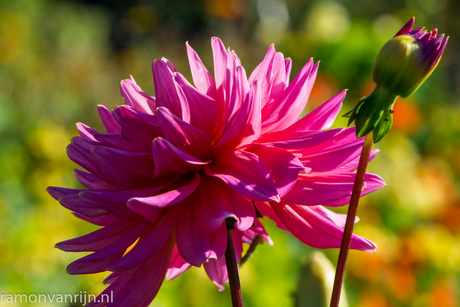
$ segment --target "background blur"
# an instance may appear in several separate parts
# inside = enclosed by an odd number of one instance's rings
[[[97,129],[102,127],[97,115],[96,104],[103,104],[110,108],[123,103],[119,93],[119,81],[132,75],[147,93],[154,94],[150,65],[153,59],[165,56],[190,80],[185,45],[187,40],[212,71],[210,36],[218,36],[238,54],[248,73],[261,61],[270,43],[293,60],[293,75],[297,73],[310,57],[321,61],[320,70],[308,107],[314,108],[345,87],[349,89],[342,114],[351,109],[359,98],[371,92],[370,73],[379,48],[412,16],[416,17],[415,27],[437,28],[451,36],[446,51],[436,71],[412,97],[396,103],[394,128],[376,147],[382,151],[370,165],[370,171],[382,175],[388,187],[362,199],[358,213],[361,219],[354,231],[376,242],[378,246],[377,254],[352,251],[347,266],[346,288],[349,306],[429,306],[452,307],[460,305],[460,60],[459,56],[460,2],[455,0],[394,0],[377,2],[369,0],[312,1],[290,0],[141,0],[135,1],[115,0],[97,1],[17,0],[0,2],[0,293],[96,293],[103,289],[102,281],[107,274],[87,276],[70,276],[65,273],[65,266],[82,255],[65,253],[54,248],[56,242],[87,233],[96,228],[76,218],[48,195],[44,190],[48,185],[77,187],[72,171],[75,166],[66,156],[65,147],[76,133],[75,122],[81,121]],[[266,222],[275,246],[260,245],[252,258],[241,270],[243,296],[247,307],[294,306],[294,297],[302,266],[313,250]],[[173,281],[165,282],[152,306],[230,306],[229,291],[219,292],[200,269],[192,269]],[[323,252],[335,265],[337,250],[327,250]],[[346,126],[346,120],[340,118],[336,126]]]

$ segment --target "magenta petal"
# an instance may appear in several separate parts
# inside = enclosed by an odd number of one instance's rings
[[[171,261],[166,274],[166,278],[169,280],[173,279],[181,274],[190,268],[191,266],[189,263],[184,260],[179,251],[177,248],[177,245],[175,245],[172,252]]]
[[[208,96],[213,97],[216,91],[216,86],[213,78],[204,65],[196,52],[190,47],[188,43],[186,44],[188,57],[192,75],[193,81],[196,88],[202,93]]]
[[[68,252],[96,251],[106,247],[119,239],[132,229],[135,223],[131,222],[119,221],[114,223],[90,233],[76,238],[61,242],[57,243],[55,247]],[[143,227],[141,225],[140,229],[144,227],[146,226],[145,222]]]
[[[153,155],[155,163],[155,171],[154,173],[155,177],[170,173],[186,174],[192,171],[199,170],[203,168],[203,166],[210,163],[210,161],[206,162],[196,158],[189,154],[179,149],[166,140],[162,138],[156,138],[152,143],[152,147]]]
[[[172,189],[164,193],[156,195],[144,197],[134,197],[129,200],[128,205],[131,208],[135,211],[138,211],[134,208],[147,208],[151,207],[156,208],[164,208],[178,203],[183,200],[189,196],[195,191],[198,186],[200,182],[200,176],[198,172],[196,172],[193,179],[189,180],[186,176],[182,181],[183,185],[174,189]]]
[[[179,94],[184,96],[183,99],[186,100],[189,106],[191,116],[190,120],[190,124],[200,129],[212,133],[215,129],[216,121],[218,117],[218,107],[216,102],[210,97],[204,94],[191,85],[181,74],[176,74],[175,77],[176,82],[178,83],[182,90]]]
[[[247,150],[259,157],[269,169],[278,192],[281,197],[284,195],[293,187],[297,180],[298,174],[306,169],[295,155],[284,149],[273,147],[255,147]]]
[[[222,225],[215,233],[208,233],[201,229],[193,215],[192,208],[192,204],[187,201],[183,201],[181,208],[181,213],[178,218],[176,226],[176,239],[178,249],[185,260],[192,265],[199,266],[208,259],[212,258],[217,259],[223,256],[227,245],[226,226]]]
[[[204,170],[207,175],[217,177],[221,179],[236,191],[242,195],[247,197],[252,200],[266,201],[268,200],[279,201],[280,199],[270,171],[260,158],[250,152],[236,151],[232,152],[222,153],[218,160],[213,162],[214,164],[205,166]]]
[[[112,112],[108,110],[105,106],[101,105],[98,105],[98,112],[101,119],[106,129],[107,133],[119,133],[121,132],[121,128],[119,124],[115,119],[112,114]]]
[[[216,88],[222,95],[222,88],[224,81],[226,77],[227,61],[227,53],[223,44],[221,40],[214,36],[211,40],[211,44],[212,48],[214,65],[214,73]]]
[[[190,121],[189,105],[178,96],[178,86],[174,79],[174,73],[176,70],[173,64],[165,58],[159,60],[155,60],[152,64],[153,75],[157,105],[157,107],[164,107],[170,110],[177,117],[187,122]]]
[[[262,115],[263,125],[262,129],[264,132],[269,131],[280,131],[288,127],[299,119],[304,109],[315,80],[318,66],[318,63],[313,65],[313,60],[310,60],[302,69],[292,82],[288,86],[279,98],[268,104],[266,104],[262,111]]]
[[[129,105],[140,111],[145,113],[152,114],[156,107],[155,98],[148,95],[142,91],[135,81],[133,77],[130,79],[126,79],[121,82],[120,87],[121,95],[125,101],[127,105]]]
[[[114,271],[123,271],[131,269],[145,261],[149,258],[153,257],[166,242],[170,238],[174,228],[179,211],[174,209],[168,211],[152,228],[148,229],[131,250],[120,259],[111,265],[107,270]]]
[[[284,201],[297,204],[311,206],[317,205],[338,206],[342,206],[349,203],[356,173],[345,173],[331,172],[329,173],[318,173],[300,174],[297,182],[290,192],[283,197]],[[385,185],[383,180],[379,176],[371,174],[366,174],[364,181],[364,188],[362,192],[363,196],[371,192],[381,188]]]
[[[110,275],[106,282],[110,284],[94,301],[87,305],[89,307],[99,307],[106,306],[107,300],[103,300],[104,297],[113,297],[113,301],[107,306],[116,307],[135,306],[144,307],[148,307],[158,292],[164,279],[171,255],[171,251],[173,247],[174,241],[171,237],[155,255],[138,266],[128,271],[119,273],[117,272]]]
[[[234,218],[236,221],[235,228],[242,231],[246,230],[253,225],[255,216],[254,206],[250,200],[238,194],[218,178],[203,176],[200,186],[193,195],[193,210],[196,218],[201,228],[207,232],[211,233],[216,231],[225,224],[225,218]]]
[[[223,285],[224,284],[228,282],[228,276],[226,264],[225,259],[225,257],[221,257],[221,258],[217,260],[215,259],[210,259],[206,262],[203,265],[206,272],[208,276],[215,285],[219,287],[219,291],[223,291],[225,289]]]
[[[304,243],[312,247],[324,249],[327,248],[336,248],[340,247],[343,233],[343,229],[335,224],[328,218],[308,207],[295,205],[290,206],[284,203],[272,204],[274,210],[283,223],[294,236]],[[353,234],[352,238],[350,248],[370,252],[375,252],[377,246],[369,240]]]
[[[122,257],[127,248],[136,241],[143,231],[144,231],[148,223],[142,222],[124,231],[122,236],[117,240],[106,246],[105,246],[93,253],[77,260],[71,263],[67,268],[67,272],[70,274],[85,274],[96,273],[104,271],[113,263],[117,260]]]
[[[292,125],[289,129],[298,130],[316,130],[327,129],[331,127],[340,110],[342,106],[342,103],[346,95],[346,89],[337,94],[317,108],[306,115],[298,121]]]
[[[199,129],[181,120],[167,109],[162,107],[157,109],[157,116],[161,125],[161,128],[164,134],[165,139],[178,148],[194,156],[199,157],[209,156],[209,152],[208,150],[213,139],[211,134],[205,131]]]
[[[249,92],[239,111],[228,119],[219,139],[215,146],[218,147],[224,144],[227,147],[235,148],[235,147],[250,143],[259,137],[261,130],[260,123],[261,119],[260,108],[260,91],[257,82],[254,83]],[[246,139],[242,142],[240,142],[243,137]]]

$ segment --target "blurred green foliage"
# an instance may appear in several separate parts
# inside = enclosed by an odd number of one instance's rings
[[[277,49],[293,59],[294,74],[311,57],[321,61],[320,71],[307,108],[314,108],[343,88],[349,89],[343,113],[351,109],[357,100],[371,91],[370,72],[379,48],[412,16],[416,16],[416,26],[437,27],[451,37],[439,67],[412,98],[396,102],[394,128],[377,147],[381,152],[370,166],[370,171],[380,174],[388,182],[386,188],[364,198],[358,212],[361,218],[354,231],[371,239],[379,245],[377,254],[351,251],[346,279],[349,306],[430,306],[453,307],[460,305],[460,93],[459,22],[460,5],[457,1],[415,0],[376,2],[369,0],[316,1],[288,0],[154,0],[146,1],[101,0],[97,1],[17,0],[0,2],[0,251],[0,293],[96,293],[103,289],[102,281],[107,274],[87,276],[68,276],[64,267],[81,255],[65,253],[53,248],[55,243],[91,231],[94,227],[77,219],[44,192],[48,185],[77,187],[72,171],[75,166],[66,157],[65,148],[76,131],[73,123],[81,121],[97,129],[102,128],[96,113],[96,104],[103,104],[110,108],[122,103],[118,90],[118,82],[133,75],[144,90],[154,94],[149,62],[163,56],[173,61],[178,70],[189,76],[184,42],[189,41],[210,69],[212,65],[210,36],[218,36],[239,55],[247,71],[251,71],[263,57],[269,45],[275,43]],[[278,229],[269,221],[264,221],[275,244],[259,246],[253,257],[241,270],[243,296],[248,307],[292,306],[304,259],[314,251]],[[230,306],[228,289],[221,294],[200,269],[193,268],[174,280],[165,282],[152,306]],[[324,254],[335,264],[338,251],[328,249]],[[346,126],[346,119],[339,118],[336,126]]]

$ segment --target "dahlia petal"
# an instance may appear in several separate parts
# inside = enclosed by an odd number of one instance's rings
[[[287,87],[279,98],[268,104],[266,104],[262,111],[262,123],[263,121],[262,131],[280,131],[288,127],[299,119],[304,109],[315,80],[318,66],[318,63],[313,65],[313,60],[309,60],[292,82]]]
[[[118,121],[122,128],[122,133],[123,137],[129,140],[135,147],[137,151],[144,152],[149,152],[151,148],[151,141],[157,137],[163,136],[162,131],[158,124],[156,116],[140,112],[127,105],[116,107],[113,112],[114,117]]]
[[[106,107],[102,105],[98,105],[98,112],[101,119],[105,128],[106,128],[107,133],[112,134],[121,132],[121,128],[119,123],[117,122],[113,116],[111,111],[109,111]]]
[[[175,146],[180,149],[192,155],[197,157],[209,155],[208,149],[212,141],[212,135],[189,124],[183,121],[168,110],[168,109],[162,107],[157,109],[157,115],[165,138]]]
[[[192,204],[185,200],[182,204],[181,213],[176,224],[176,240],[178,249],[184,259],[193,266],[200,266],[202,263],[211,258],[217,259],[223,256],[227,245],[226,230],[226,226],[222,225],[215,233],[208,233],[201,229],[193,215],[192,208]]]
[[[196,220],[202,229],[206,232],[211,233],[216,231],[225,224],[225,218],[232,218],[236,220],[235,224],[235,228],[241,231],[245,230],[252,226],[254,222],[255,212],[252,202],[248,199],[239,195],[219,179],[205,176],[203,176],[200,186],[193,195],[193,209]]]
[[[81,137],[92,141],[96,141],[95,137],[94,139],[94,134],[98,134],[99,132],[82,123],[78,122],[76,126],[77,126],[77,129]]]
[[[129,105],[138,110],[148,114],[154,114],[153,110],[155,110],[156,106],[155,98],[150,96],[143,92],[137,84],[131,75],[131,79],[126,79],[121,81],[120,86],[121,95],[125,101],[127,105]]]
[[[220,95],[223,95],[222,91],[222,87],[224,83],[226,77],[227,63],[227,53],[223,44],[221,40],[216,37],[212,37],[211,41],[211,45],[213,54],[214,70],[214,76],[216,87],[217,92],[220,92]]]
[[[174,79],[174,74],[176,70],[171,62],[164,58],[159,60],[156,60],[152,63],[153,77],[155,88],[157,107],[164,107],[171,111],[176,116],[186,122],[190,122],[190,113],[188,104],[177,95],[178,86]]]
[[[272,146],[290,149],[303,149],[308,148],[320,145],[330,139],[343,129],[337,129],[313,131],[293,131],[288,129],[274,132],[264,133],[256,142],[268,146]]]
[[[221,179],[237,192],[253,200],[266,201],[268,200],[279,201],[280,199],[270,171],[260,158],[250,152],[236,151],[232,152],[222,153],[218,160],[214,161],[214,164],[205,166],[204,170],[207,175],[217,177]]]
[[[276,52],[275,49],[274,44],[271,44],[264,58],[260,64],[254,69],[250,76],[248,80],[249,84],[253,84],[256,80],[260,84],[262,96],[261,95],[262,107],[271,99],[269,97],[272,85],[272,76],[271,71],[273,68],[273,59]]]
[[[238,112],[228,120],[219,139],[214,147],[218,147],[224,144],[228,147],[234,148],[238,145],[242,146],[243,145],[251,142],[259,137],[261,131],[260,126],[261,115],[260,112],[260,91],[256,81],[251,88],[244,102]],[[243,137],[247,138],[242,143],[241,140]]]
[[[150,229],[146,231],[133,248],[120,259],[111,265],[107,270],[114,271],[125,271],[133,268],[141,264],[141,263],[154,256],[171,236],[174,228],[179,211],[173,209],[167,211],[163,217]]]
[[[95,157],[91,155],[91,150],[94,145],[94,142],[91,142],[86,139],[79,137],[73,137],[70,144],[67,147],[67,154],[70,159],[97,177],[100,178],[106,182],[112,183],[103,173],[99,171],[98,167],[95,166],[99,164]]]
[[[190,182],[185,181],[186,183],[184,185],[161,194],[151,196],[143,197],[137,197],[131,198],[128,202],[128,206],[137,212],[136,208],[152,208],[164,208],[176,204],[180,202],[189,196],[195,191],[198,186],[200,182],[200,176],[197,171],[193,178]]]
[[[255,201],[254,203],[257,209],[260,213],[262,216],[266,216],[267,217],[271,220],[275,222],[277,227],[282,230],[288,231],[281,220],[278,217],[272,207],[268,202]]]
[[[172,236],[155,255],[144,262],[140,265],[128,271],[120,273],[113,273],[107,281],[111,285],[105,289],[97,298],[87,305],[89,307],[102,307],[100,306],[117,307],[132,306],[147,307],[157,294],[163,282],[171,256],[171,252],[174,242]],[[110,297],[114,299],[108,304],[104,297]]]
[[[77,212],[73,212],[73,215],[77,217],[78,218],[98,226],[107,226],[116,222],[120,220],[121,219],[119,219],[113,215],[109,214],[102,214],[98,216],[92,217],[87,216],[83,214]]]
[[[114,223],[82,236],[68,240],[57,243],[55,247],[67,252],[83,252],[96,251],[106,247],[116,241],[117,241],[133,228],[141,228],[146,226],[145,222],[143,226],[135,226],[136,222],[131,221],[127,222],[120,220]]]
[[[286,202],[309,206],[319,205],[336,206],[342,206],[349,203],[356,173],[345,173],[331,172],[329,173],[318,173],[300,174],[296,185],[282,198]],[[385,185],[383,180],[379,176],[372,174],[366,174],[365,176],[363,189],[361,193],[362,196],[381,188]]]
[[[147,226],[147,222],[141,222],[124,231],[122,236],[117,240],[106,246],[90,254],[71,263],[67,268],[67,272],[70,274],[88,274],[101,272],[106,270],[109,265],[110,265],[121,257],[129,246],[135,242],[145,229]]]
[[[154,172],[154,162],[151,153],[144,153],[122,150],[124,149],[111,148],[97,145],[92,148],[92,154],[102,163],[106,165],[111,168],[116,167],[140,175],[152,177]]]
[[[182,90],[180,94],[184,95],[183,99],[187,101],[190,109],[190,124],[196,127],[201,130],[205,131],[210,132],[214,131],[217,118],[218,110],[216,102],[211,98],[194,87],[180,74],[175,74],[175,79],[177,83],[178,83]]]
[[[223,284],[228,282],[228,276],[226,264],[225,259],[225,257],[221,257],[221,258],[217,260],[215,259],[210,259],[207,261],[203,263],[204,268],[208,276],[215,285],[218,286],[219,291],[221,291],[225,290]]]
[[[315,109],[303,117],[295,123],[289,128],[295,130],[316,130],[327,129],[331,127],[340,110],[342,106],[342,103],[346,95],[346,90],[343,90]]]
[[[312,247],[324,249],[327,248],[336,248],[340,247],[343,233],[343,229],[332,222],[328,218],[317,212],[309,207],[293,205],[291,206],[284,203],[277,204],[272,204],[274,210],[287,229],[297,238],[304,243]],[[350,248],[370,252],[375,252],[376,248],[375,244],[367,239],[353,234],[351,241]]]
[[[338,226],[344,228],[346,223],[347,215],[348,214],[339,214],[332,211],[322,206],[311,206],[310,209],[329,219],[332,222]],[[354,223],[357,223],[360,219],[356,215]]]
[[[83,171],[79,169],[74,169],[74,173],[77,179],[81,184],[89,189],[109,189],[114,187],[112,186],[101,180],[101,179],[94,175],[90,173]]]
[[[152,150],[155,163],[155,167],[154,176],[156,177],[164,174],[171,173],[185,174],[193,171],[202,169],[203,166],[210,163],[210,161],[204,161],[200,160],[185,152],[179,149],[166,140],[162,138],[156,138],[152,143]]]
[[[138,150],[134,144],[130,142],[128,138],[123,136],[124,135],[117,133],[119,134],[95,134],[94,137],[100,145],[127,150],[136,151]]]
[[[253,153],[259,157],[269,169],[272,176],[279,195],[283,196],[293,187],[297,180],[298,174],[306,169],[297,157],[293,154],[284,149],[273,147],[254,147],[246,150]]]
[[[216,90],[216,86],[213,78],[204,65],[196,52],[190,47],[188,43],[186,44],[188,57],[192,75],[193,81],[196,88],[202,93],[208,95],[206,96],[214,97]]]
[[[151,187],[153,188],[125,190],[91,191],[83,191],[78,194],[81,200],[97,208],[103,209],[121,219],[126,220],[138,217],[138,214],[133,209],[126,206],[126,202],[133,197],[143,197],[155,194],[162,190],[169,182],[168,182]],[[153,216],[149,216],[149,218],[154,221]],[[149,212],[151,215],[154,213],[153,210]],[[83,212],[81,213],[85,214],[87,213]]]
[[[189,263],[184,260],[179,251],[177,248],[177,245],[175,245],[172,252],[171,261],[168,268],[166,275],[166,280],[171,280],[175,278],[190,268],[191,266]]]
[[[96,217],[108,213],[105,209],[97,207],[93,205],[82,200],[79,196],[79,194],[69,194],[59,198],[59,203],[64,207],[74,212],[78,212],[90,217]]]

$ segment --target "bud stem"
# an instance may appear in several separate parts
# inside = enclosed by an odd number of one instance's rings
[[[354,226],[358,204],[362,190],[368,162],[373,143],[372,132],[371,132],[366,135],[361,154],[355,179],[351,197],[347,215],[346,222],[342,239],[336,270],[330,307],[338,307],[341,293],[344,274]]]
[[[225,257],[228,275],[231,295],[232,301],[232,307],[243,307],[243,303],[242,296],[241,287],[239,279],[238,269],[235,252],[233,241],[231,233],[231,227],[227,227],[227,248],[225,253]]]

